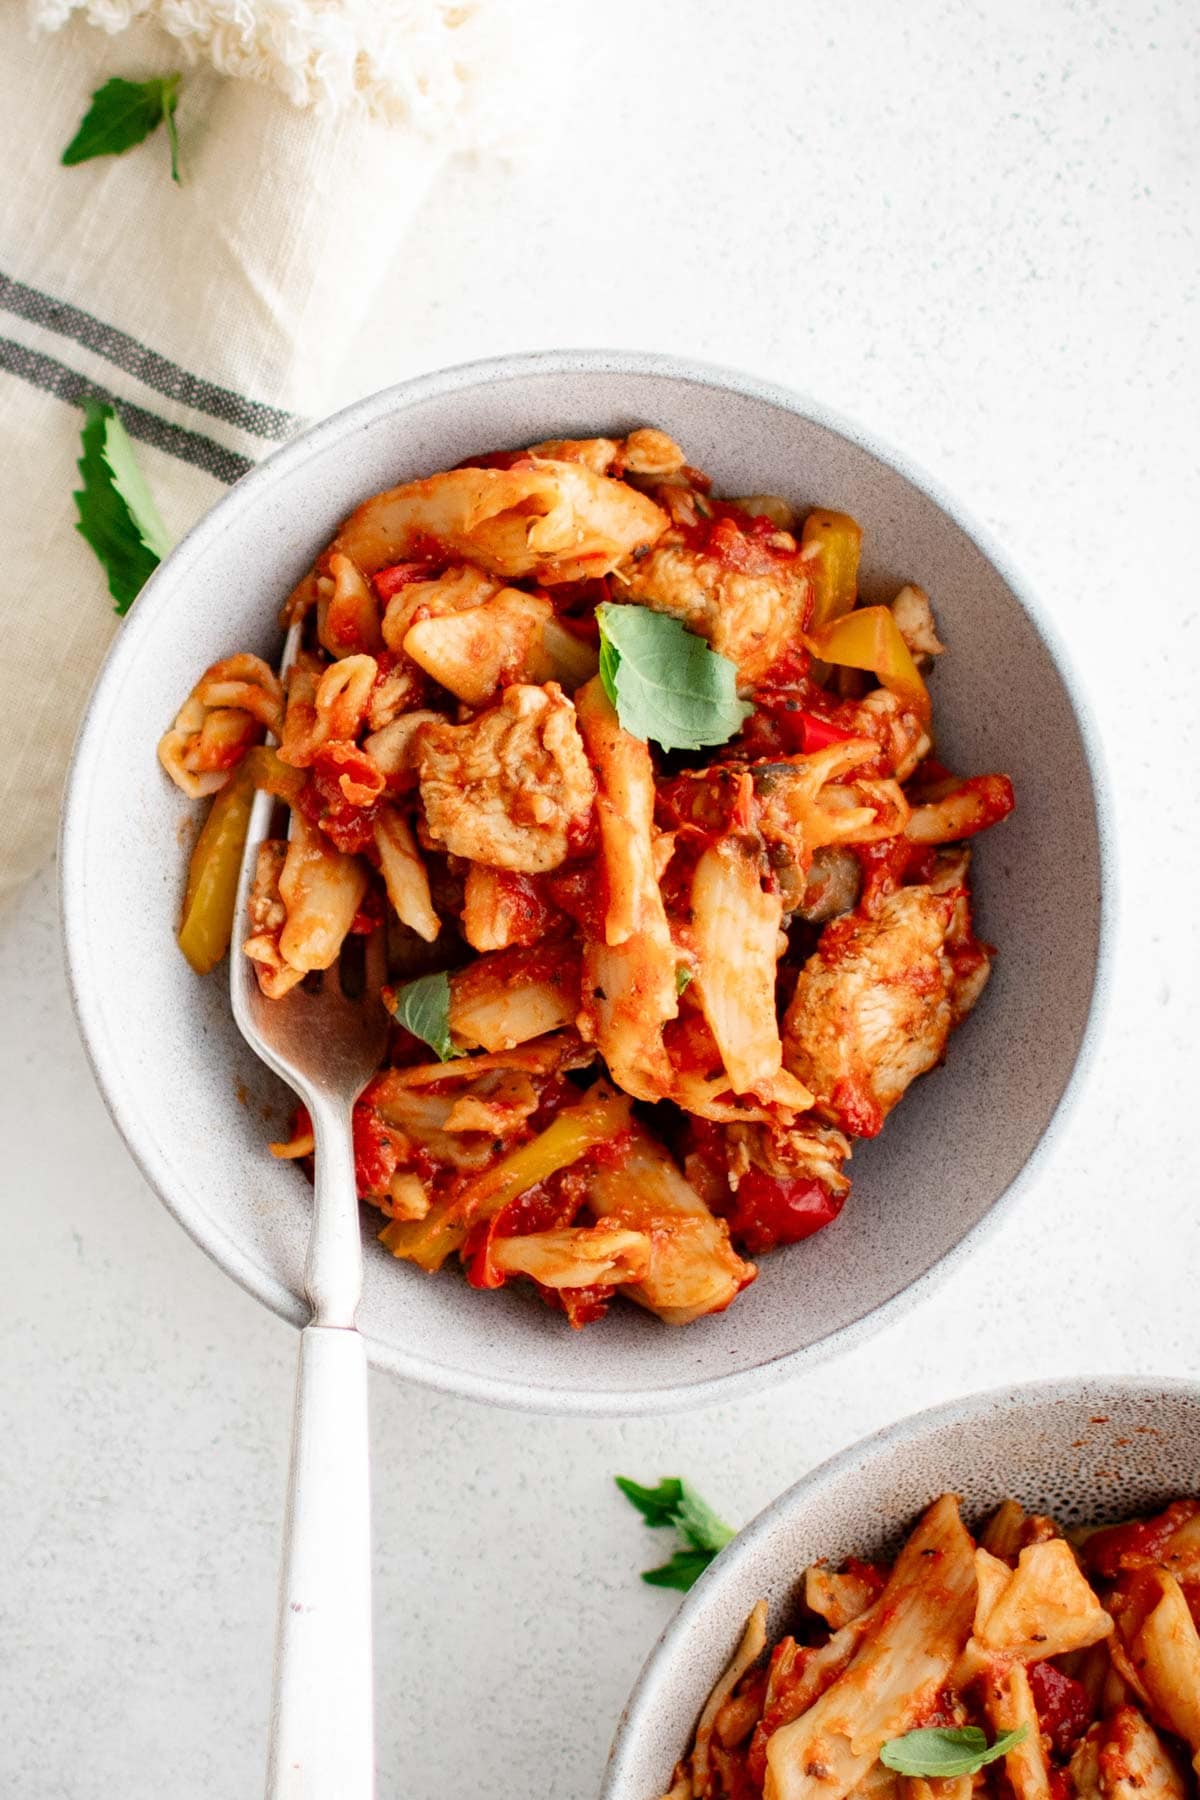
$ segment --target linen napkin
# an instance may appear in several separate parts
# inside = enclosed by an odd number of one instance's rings
[[[0,420],[5,473],[0,489],[0,640],[6,703],[0,710],[0,903],[53,852],[62,782],[81,710],[112,633],[119,628],[98,562],[73,528],[82,404],[90,394],[116,403],[169,531],[178,537],[256,460],[339,399],[329,385],[365,307],[445,157],[460,149],[504,149],[509,119],[532,116],[516,89],[528,80],[529,0],[456,5],[440,0],[43,0],[0,2]],[[164,130],[122,155],[64,168],[58,162],[96,88],[112,75],[141,80],[185,69],[177,115],[182,185],[172,182]]]

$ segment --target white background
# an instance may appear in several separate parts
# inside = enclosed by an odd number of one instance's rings
[[[1114,1005],[1083,1103],[1040,1182],[952,1284],[882,1337],[761,1399],[657,1421],[587,1423],[510,1416],[373,1380],[381,1795],[591,1796],[625,1691],[675,1601],[635,1578],[659,1548],[611,1489],[611,1474],[687,1474],[731,1521],[742,1522],[816,1460],[871,1429],[937,1399],[1018,1378],[1087,1371],[1200,1372],[1195,921],[1198,636],[1196,616],[1197,21],[1188,2],[871,5],[611,0],[594,7],[560,131],[519,175],[464,169],[435,191],[345,374],[344,399],[419,370],[509,349],[601,344],[690,353],[793,383],[907,448],[989,523],[1055,615],[1096,703],[1113,770],[1123,859],[1122,930]],[[53,884],[47,876],[0,928],[0,1090],[5,1194],[0,1523],[0,1792],[34,1800],[240,1800],[260,1787],[294,1338],[207,1263],[148,1193],[106,1119],[76,1040],[61,976]]]

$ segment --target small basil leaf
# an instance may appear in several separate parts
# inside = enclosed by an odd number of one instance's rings
[[[451,1037],[449,1018],[450,1004],[450,982],[446,972],[438,972],[409,982],[395,992],[392,1002],[392,1010],[395,1017],[408,1031],[431,1047],[440,1061],[448,1061],[458,1054]]]
[[[119,479],[109,455],[110,444],[118,441],[110,436],[116,426],[125,445],[129,444],[111,406],[91,399],[86,406],[78,467],[83,486],[73,493],[78,515],[76,526],[104,568],[116,612],[123,617],[161,558],[146,540],[151,533],[140,527],[123,490],[133,464],[132,447],[115,455],[115,465],[123,471]],[[141,505],[145,496],[166,544],[166,535],[140,473],[134,485]]]
[[[736,696],[737,667],[671,616],[640,605],[603,603],[595,610],[600,632],[600,677],[624,730],[644,741],[654,740],[664,749],[691,749],[724,744],[737,732],[752,708]]]
[[[93,93],[90,105],[74,138],[62,153],[62,164],[73,166],[100,156],[118,155],[144,141],[165,120],[168,132],[173,179],[178,183],[177,141],[174,117],[181,75],[177,73],[139,83],[114,77]]]
[[[913,1730],[901,1737],[884,1742],[879,1759],[890,1769],[909,1776],[932,1778],[968,1775],[997,1760],[1025,1740],[1029,1728],[1023,1726],[1002,1734],[989,1746],[984,1732],[976,1725],[957,1728],[930,1727]]]

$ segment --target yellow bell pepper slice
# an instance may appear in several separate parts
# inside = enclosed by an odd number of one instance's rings
[[[453,1205],[448,1203],[432,1208],[424,1219],[407,1221],[393,1220],[380,1231],[378,1240],[397,1258],[413,1261],[428,1273],[436,1273],[450,1254],[460,1248],[466,1237],[466,1229],[452,1220]]]
[[[218,963],[229,947],[241,860],[256,786],[250,768],[243,762],[216,795],[191,855],[178,943],[184,955],[197,974],[206,974]]]
[[[829,663],[873,672],[881,685],[896,695],[925,721],[929,720],[931,710],[929,694],[889,607],[873,606],[855,610],[807,634],[807,640],[814,655]]]
[[[814,587],[814,601],[809,630],[814,630],[847,613],[854,607],[857,596],[857,579],[863,530],[850,515],[821,509],[812,512],[805,521],[801,533],[801,548],[810,552],[804,560]]]
[[[297,805],[307,779],[307,770],[283,762],[274,746],[256,745],[248,751],[244,761],[255,787],[267,791],[290,806]]]
[[[507,1203],[625,1130],[630,1122],[631,1103],[627,1096],[593,1091],[574,1106],[561,1110],[545,1130],[475,1177],[451,1203],[435,1208],[421,1221],[393,1221],[380,1232],[380,1241],[397,1257],[415,1262],[429,1272],[437,1271],[450,1253],[461,1247],[471,1225],[494,1217]]]
[[[578,1104],[560,1111],[545,1130],[475,1178],[459,1195],[454,1209],[459,1218],[474,1222],[492,1217],[513,1199],[531,1187],[580,1159],[583,1155],[619,1134],[629,1126],[631,1102],[626,1095],[597,1093],[595,1089]]]

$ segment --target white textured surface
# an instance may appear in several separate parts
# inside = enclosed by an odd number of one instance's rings
[[[632,1424],[525,1419],[374,1382],[381,1795],[591,1796],[624,1692],[673,1602],[633,1579],[656,1546],[607,1486],[611,1472],[690,1474],[732,1520],[745,1519],[813,1460],[904,1411],[976,1386],[1085,1369],[1195,1374],[1200,1360],[1192,1268],[1200,1254],[1192,1123],[1196,1096],[1195,795],[1200,629],[1185,516],[1195,508],[1197,28],[1188,5],[933,5],[827,8],[613,3],[568,112],[573,131],[515,179],[466,171],[438,190],[362,338],[345,397],[423,368],[506,349],[592,342],[689,352],[778,377],[869,421],[957,489],[1008,546],[1072,641],[1110,744],[1124,850],[1123,951],[1102,1063],[1050,1171],[954,1283],[879,1339],[760,1401]],[[294,1338],[209,1266],[145,1191],[102,1112],[74,1036],[62,984],[51,884],[43,881],[0,929],[0,1079],[6,1206],[0,1625],[4,1673],[0,1789],[72,1800],[214,1800],[258,1791]]]

